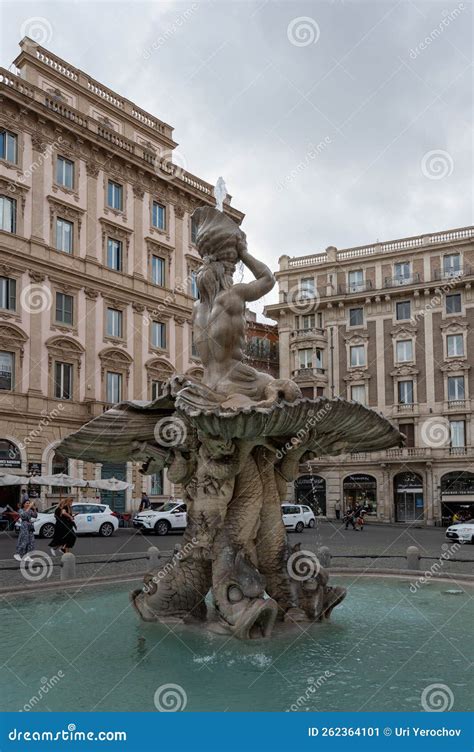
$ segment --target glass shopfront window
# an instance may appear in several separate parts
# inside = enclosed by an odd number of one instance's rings
[[[343,482],[344,511],[357,506],[361,505],[366,509],[368,514],[375,515],[377,511],[377,484],[376,480],[373,476],[366,474],[353,474],[346,477]]]

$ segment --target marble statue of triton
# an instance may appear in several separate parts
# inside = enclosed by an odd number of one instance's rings
[[[345,588],[329,585],[328,573],[312,555],[298,561],[298,552],[290,549],[281,513],[288,482],[297,477],[300,464],[315,456],[334,455],[354,450],[371,451],[402,445],[402,436],[388,420],[364,406],[341,399],[303,398],[295,381],[275,378],[250,367],[243,355],[246,304],[269,292],[276,283],[270,269],[248,251],[245,233],[223,210],[225,187],[220,178],[215,191],[217,208],[206,206],[196,209],[193,215],[197,230],[196,245],[203,262],[197,278],[199,297],[193,309],[194,340],[205,372],[201,381],[186,375],[176,374],[166,384],[159,398],[151,402],[121,402],[68,437],[59,446],[60,453],[87,461],[141,461],[143,473],[155,473],[166,468],[170,482],[180,485],[187,508],[187,525],[181,549],[166,566],[145,576],[143,586],[132,593],[132,603],[143,620],[200,623],[217,632],[245,639],[270,636],[276,622],[324,621],[345,596]],[[253,282],[233,284],[233,276],[238,262],[243,262],[254,276]]]

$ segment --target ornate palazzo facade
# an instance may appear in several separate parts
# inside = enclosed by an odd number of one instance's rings
[[[107,467],[73,461],[68,466],[54,450],[60,440],[120,399],[150,400],[159,394],[161,383],[178,371],[200,377],[201,367],[192,344],[191,316],[199,258],[193,242],[192,211],[201,204],[214,205],[213,187],[173,163],[173,128],[25,37],[15,63],[16,74],[0,68],[0,471],[21,474],[67,470],[76,477],[93,478],[120,476],[134,484],[134,489],[111,500],[119,511],[130,510],[143,489],[160,498],[174,492],[166,478],[142,477],[133,464]],[[2,490],[1,503],[16,503],[18,490]],[[239,222],[243,216],[226,199],[226,211]],[[47,489],[44,501],[54,494],[54,489]]]
[[[276,276],[279,284],[279,303],[266,307],[266,314],[279,322],[280,377],[293,376],[306,396],[339,396],[361,402],[392,420],[406,436],[406,447],[372,454],[358,453],[356,445],[339,457],[314,460],[303,468],[293,490],[297,499],[312,503],[318,513],[334,518],[337,499],[342,508],[362,502],[375,520],[391,522],[424,522],[429,525],[447,523],[455,511],[474,516],[474,466],[472,406],[474,402],[474,290],[474,227],[469,227],[342,250],[330,246],[325,252],[303,257],[281,256]]]

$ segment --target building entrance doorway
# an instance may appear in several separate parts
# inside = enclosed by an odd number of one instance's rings
[[[418,520],[423,520],[424,514],[424,504],[423,485],[421,477],[414,473],[407,472],[398,474],[394,479],[395,513],[395,518],[397,522],[409,523]]]

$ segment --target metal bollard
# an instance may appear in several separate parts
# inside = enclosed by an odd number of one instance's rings
[[[71,552],[62,554],[61,561],[60,580],[68,580],[75,579],[76,575],[76,556]]]
[[[150,563],[150,567],[157,567],[159,563],[159,560],[161,555],[159,549],[155,546],[151,546],[148,548],[147,555]]]
[[[407,568],[410,570],[418,570],[419,568],[420,555],[418,547],[414,546],[409,546],[406,553],[407,559]]]
[[[318,557],[321,565],[325,568],[330,567],[331,561],[331,556],[330,549],[326,546],[322,546],[319,548]]]

